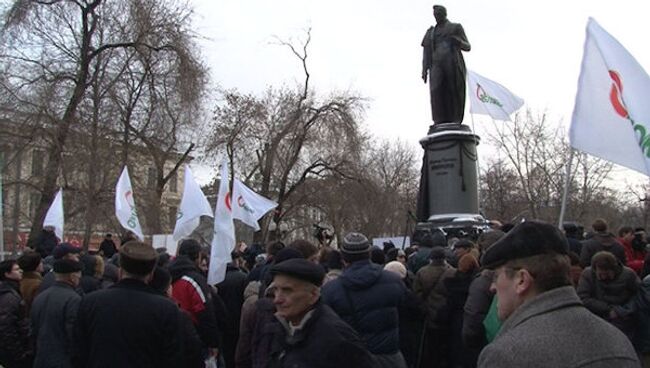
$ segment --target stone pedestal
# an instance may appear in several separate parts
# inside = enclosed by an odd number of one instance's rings
[[[479,214],[478,179],[477,172],[477,152],[476,147],[480,141],[480,137],[474,134],[468,126],[457,124],[437,124],[432,126],[427,136],[421,139],[420,143],[425,151],[425,155],[423,165],[418,209],[420,221],[426,221],[430,223],[447,223],[453,221],[475,221],[482,218]]]

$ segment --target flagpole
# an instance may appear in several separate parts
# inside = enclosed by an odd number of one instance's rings
[[[3,180],[2,173],[4,166],[4,152],[0,152],[0,260],[5,260],[4,233],[4,224],[3,220],[4,214],[4,199],[2,195],[2,190]]]
[[[478,183],[480,180],[480,165],[478,151],[478,145],[479,143],[477,138],[476,140],[476,132],[474,118],[474,114],[470,113],[472,126],[472,130],[474,134],[475,139],[476,159],[477,181]],[[480,212],[481,206],[481,202],[480,183],[477,192],[477,196],[479,207],[479,214]]]
[[[570,148],[570,152],[569,159],[567,164],[565,181],[564,190],[562,198],[561,208],[558,223],[558,227],[562,230],[564,220],[566,205],[569,187],[571,175],[571,171],[572,161],[574,153],[574,149]]]

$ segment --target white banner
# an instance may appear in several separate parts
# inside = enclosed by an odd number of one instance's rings
[[[115,213],[121,225],[126,229],[132,231],[142,242],[144,238],[141,228],[136,209],[131,182],[129,176],[127,167],[125,166],[120,176],[116,186],[115,199]]]
[[[510,115],[523,106],[524,100],[514,94],[500,84],[484,77],[468,69],[467,74],[467,78],[470,101],[470,113],[488,115],[497,120],[510,121]]]
[[[650,176],[650,141],[648,128],[650,124],[650,104],[648,100],[650,93],[650,78],[641,66],[627,50],[613,37],[602,28],[595,20],[590,18],[588,22],[581,70],[573,115],[569,134],[571,146],[579,150],[643,173]]]
[[[175,227],[173,233],[174,240],[178,241],[190,235],[199,224],[201,216],[208,216],[213,217],[213,212],[207,199],[198,184],[195,180],[190,169],[189,165],[185,165],[184,186],[180,207],[177,214]]]
[[[234,178],[232,202],[233,202],[232,211],[233,218],[238,219],[255,229],[255,231],[259,231],[260,229],[258,222],[259,219],[272,209],[277,207],[277,203],[262,196],[256,193],[237,179]]]
[[[227,263],[231,261],[231,253],[235,247],[235,235],[232,212],[231,199],[229,188],[229,177],[227,161],[225,158],[221,165],[221,176],[217,202],[215,210],[213,238],[211,245],[210,261],[208,273],[208,284],[213,285],[224,281]]]
[[[43,223],[43,227],[50,226],[54,228],[54,231],[59,240],[63,242],[64,216],[64,211],[62,193],[62,189],[60,189],[55,196],[53,201],[50,206],[48,210]]]

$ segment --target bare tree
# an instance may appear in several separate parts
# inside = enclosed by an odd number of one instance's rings
[[[325,97],[319,97],[310,85],[310,76],[307,61],[311,32],[307,31],[306,38],[300,46],[279,40],[280,45],[287,47],[300,62],[304,73],[303,85],[293,89],[285,87],[277,89],[271,88],[261,97],[240,94],[235,91],[227,91],[221,104],[215,110],[215,126],[212,139],[215,144],[207,148],[213,155],[225,150],[230,157],[230,162],[237,163],[247,182],[261,194],[277,201],[279,205],[274,213],[274,222],[279,223],[298,204],[290,199],[309,179],[323,177],[335,172],[342,174],[347,162],[357,155],[361,139],[358,124],[364,108],[362,98],[352,93],[335,93]]]
[[[493,162],[499,167],[489,167],[488,174],[495,170],[503,172],[504,168],[507,176],[515,174],[518,195],[513,200],[514,207],[520,197],[526,203],[525,217],[542,219],[553,222],[558,216],[566,176],[565,169],[569,159],[571,149],[565,137],[565,132],[559,124],[549,125],[547,113],[534,114],[530,109],[523,114],[517,114],[514,122],[501,125],[494,124],[494,128],[488,138],[505,158],[505,161]],[[590,216],[597,197],[602,202],[603,198],[608,197],[605,181],[611,171],[612,164],[583,154],[576,154],[574,160],[574,169],[571,177],[568,210],[569,217],[579,220]],[[490,180],[489,185],[505,185],[512,192],[511,184],[499,183],[497,178],[485,178]],[[501,204],[489,203],[503,208]],[[485,208],[488,212],[494,208]],[[485,193],[489,196],[494,193]]]
[[[92,80],[100,67],[110,72],[112,78],[105,79],[110,85],[132,61],[133,55],[149,53],[166,62],[183,83],[174,86],[180,95],[193,96],[192,77],[186,76],[197,71],[189,18],[191,11],[187,4],[170,1],[119,1],[105,2],[101,0],[87,1],[59,0],[52,1],[16,0],[5,11],[0,44],[3,69],[3,93],[20,101],[20,106],[14,105],[7,116],[14,120],[21,115],[30,118],[32,124],[46,128],[52,138],[47,145],[47,164],[40,187],[42,195],[33,219],[30,237],[33,241],[39,232],[44,214],[54,195],[62,171],[64,149],[77,125],[89,120],[81,118],[79,109],[85,98],[92,98]]]

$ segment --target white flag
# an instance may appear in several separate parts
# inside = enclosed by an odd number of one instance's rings
[[[510,92],[507,88],[468,69],[467,77],[470,100],[470,113],[488,115],[497,120],[510,121],[510,114],[518,110],[524,104],[524,100]]]
[[[53,201],[50,206],[48,210],[43,223],[43,227],[50,226],[54,228],[56,236],[58,237],[60,241],[63,241],[64,216],[64,212],[62,194],[62,189],[60,189],[55,196]]]
[[[277,207],[277,203],[264,197],[259,195],[245,185],[237,179],[234,178],[232,202],[233,202],[232,211],[233,218],[238,219],[252,227],[257,231],[261,230],[257,221],[273,208]]]
[[[195,180],[190,169],[189,165],[185,165],[184,184],[184,188],[179,210],[176,217],[176,222],[173,234],[174,241],[178,241],[185,237],[189,236],[199,224],[201,216],[208,216],[213,217],[213,213],[210,204],[199,186]]]
[[[140,240],[144,240],[144,238],[138,218],[134,200],[133,191],[127,167],[125,166],[120,176],[116,186],[115,201],[115,206],[116,216],[121,224],[124,228],[133,232]]]
[[[571,146],[579,150],[643,173],[650,176],[650,141],[648,127],[650,127],[650,104],[647,99],[650,94],[650,77],[627,50],[613,37],[609,34],[594,20],[590,18],[587,27],[585,45],[574,110],[569,134]]]
[[[221,176],[217,202],[215,210],[214,223],[214,231],[211,246],[210,262],[208,272],[208,282],[211,286],[224,280],[227,263],[231,261],[231,253],[234,249],[235,245],[235,235],[231,205],[231,198],[229,190],[229,178],[227,160],[223,160],[221,167]]]

